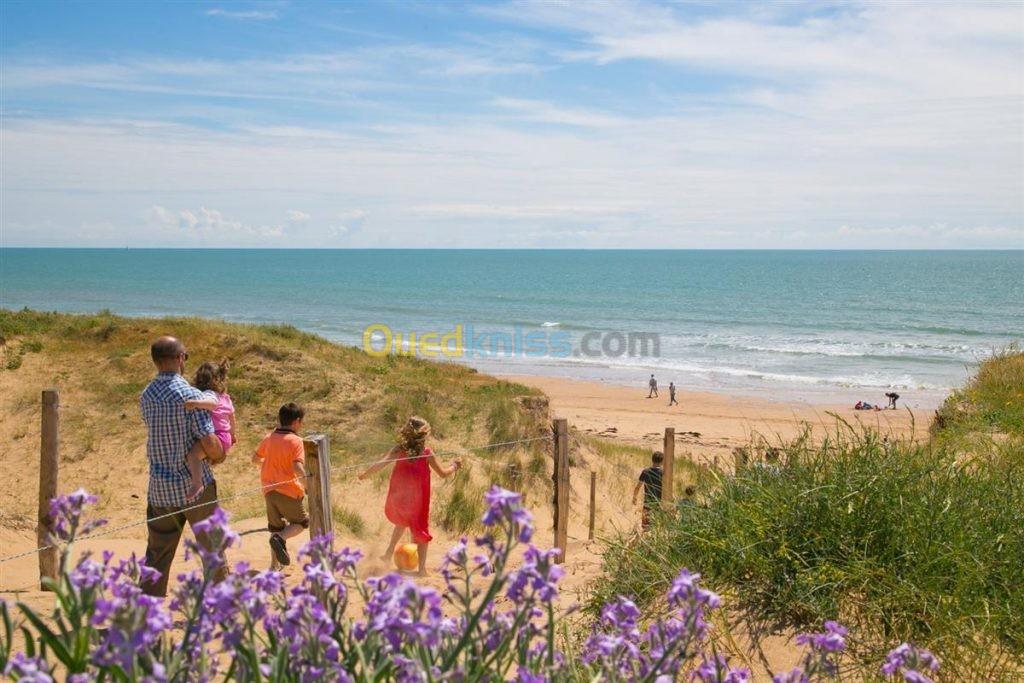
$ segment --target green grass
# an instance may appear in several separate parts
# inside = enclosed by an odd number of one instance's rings
[[[933,433],[947,440],[977,432],[996,432],[1017,437],[1024,436],[1024,356],[1017,346],[1013,345],[997,353],[990,359],[981,364],[975,375],[965,386],[954,391],[937,411],[932,428]]]
[[[459,533],[469,531],[480,527],[480,520],[484,512],[484,505],[483,495],[486,487],[471,482],[468,471],[464,469],[454,475],[450,484],[434,488],[438,499],[433,506],[433,517],[435,522],[447,531]]]
[[[641,470],[651,465],[651,454],[653,449],[587,435],[579,437],[598,457],[612,464],[616,473],[632,481],[636,480]],[[695,485],[700,489],[705,489],[718,479],[709,468],[695,462],[693,458],[677,448],[675,458],[674,486],[677,500],[687,485]]]
[[[406,356],[371,357],[357,348],[342,346],[287,325],[247,325],[195,318],[126,318],[106,312],[84,315],[0,309],[0,371],[22,375],[31,403],[38,401],[38,388],[53,385],[78,398],[62,419],[62,439],[67,457],[79,460],[108,457],[103,450],[108,439],[137,444],[144,437],[138,416],[138,395],[154,373],[148,352],[151,341],[162,334],[174,334],[186,344],[190,355],[188,378],[203,360],[230,360],[228,387],[238,412],[239,452],[247,455],[274,424],[279,405],[293,400],[306,406],[305,430],[330,433],[332,440],[332,459],[339,468],[376,459],[394,445],[396,432],[412,414],[423,416],[433,425],[436,450],[469,448],[483,443],[533,437],[548,429],[546,413],[524,405],[524,399],[541,396],[535,389],[489,377],[456,363],[437,363]],[[217,479],[251,480],[252,470],[242,460],[222,465]],[[470,527],[466,515],[453,514],[448,523],[458,532]],[[106,416],[123,414],[133,419],[106,420]],[[11,400],[9,409],[17,409],[21,402]]]
[[[681,566],[702,572],[714,588],[726,594],[755,636],[783,629],[815,628],[823,619],[838,619],[852,628],[851,663],[862,675],[875,671],[884,649],[906,639],[930,648],[943,658],[945,675],[957,679],[992,680],[1019,675],[1024,662],[1024,452],[1020,416],[1024,414],[1024,360],[1020,353],[1007,353],[982,365],[977,376],[938,412],[946,420],[931,443],[889,442],[873,431],[845,430],[817,444],[804,437],[781,447],[779,471],[753,466],[725,478],[702,497],[705,505],[686,508],[637,541],[622,537],[608,543],[604,580],[595,586],[591,607],[621,592],[652,604]],[[968,436],[980,429],[999,429],[1007,438],[973,442],[969,454],[961,448]],[[1006,675],[999,667],[1009,664],[1016,673]]]
[[[336,502],[332,503],[332,516],[334,523],[339,527],[347,530],[358,537],[362,537],[366,529],[366,524],[363,518],[356,512]]]

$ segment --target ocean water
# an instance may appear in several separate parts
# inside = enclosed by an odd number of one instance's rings
[[[882,393],[893,388],[913,405],[932,405],[967,376],[971,366],[997,349],[1024,338],[1024,251],[624,251],[384,250],[152,250],[0,249],[0,307],[82,312],[106,309],[125,315],[197,315],[234,321],[287,323],[341,342],[362,346],[365,328],[379,324],[403,335],[452,332],[457,325],[467,339],[461,361],[498,374],[540,374],[592,379],[645,386],[649,373],[687,389],[758,393],[823,402],[856,398],[883,402]],[[657,334],[659,355],[618,353],[631,332]],[[437,351],[439,340],[429,336],[423,349]],[[524,352],[522,339],[532,340],[532,353]],[[375,349],[383,346],[384,334],[375,335]],[[582,338],[589,333],[587,353],[581,352]]]

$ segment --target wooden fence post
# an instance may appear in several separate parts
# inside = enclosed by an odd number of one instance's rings
[[[569,514],[570,483],[569,476],[568,439],[568,427],[567,420],[563,418],[553,420],[554,442],[554,466],[553,471],[554,493],[554,546],[562,551],[555,562],[560,563],[565,561],[567,546],[567,530]]]
[[[666,427],[664,434],[663,453],[664,457],[663,468],[662,497],[662,502],[667,503],[671,503],[674,499],[674,458],[675,436],[674,427]]]
[[[333,518],[331,504],[330,479],[330,456],[329,439],[326,434],[316,433],[304,438],[306,456],[306,466],[308,477],[306,484],[310,521],[310,538],[333,533]],[[329,545],[333,550],[333,539]]]
[[[49,515],[49,503],[57,494],[59,458],[59,391],[55,389],[45,389],[42,393],[40,472],[37,529],[38,547],[48,546],[52,521]],[[47,578],[56,580],[58,568],[58,548],[48,548],[38,553],[40,580]],[[42,585],[43,590],[49,590],[46,586]]]
[[[589,521],[588,540],[594,540],[596,508],[596,472],[591,471],[590,476],[590,500]]]

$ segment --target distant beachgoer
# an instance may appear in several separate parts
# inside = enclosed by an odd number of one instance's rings
[[[305,413],[302,407],[294,403],[288,403],[281,406],[278,412],[278,427],[263,439],[252,456],[252,462],[261,466],[260,474],[265,498],[267,518],[267,527],[271,534],[269,540],[272,557],[271,568],[276,569],[284,565],[289,565],[291,560],[287,548],[287,540],[296,536],[309,526],[309,518],[303,504],[305,496],[305,448],[302,438],[297,434],[301,429]]]
[[[160,573],[156,577],[142,581],[141,588],[148,595],[162,597],[166,595],[170,569],[185,525],[193,526],[211,516],[217,508],[217,486],[209,465],[223,461],[222,443],[216,434],[210,413],[204,410],[186,411],[184,405],[186,400],[202,400],[205,396],[182,377],[188,356],[184,346],[177,338],[166,336],[155,340],[151,347],[151,356],[158,373],[140,396],[140,409],[147,428],[147,457],[149,461],[149,478],[146,513],[147,523],[147,545],[144,564]],[[200,441],[208,458],[201,463],[203,488],[196,502],[189,505],[187,497],[191,484],[191,475],[186,464],[186,454]],[[227,575],[223,563],[213,578],[218,582]],[[204,546],[210,545],[205,534],[197,534],[197,541]]]
[[[881,410],[880,406],[875,405],[865,401],[858,401],[853,408],[856,410]]]
[[[654,374],[652,374],[649,381],[649,393],[648,398],[658,397],[658,386]]]
[[[449,469],[442,466],[425,442],[432,429],[423,418],[412,416],[399,433],[399,445],[393,448],[382,461],[373,465],[357,476],[362,480],[392,463],[394,467],[391,476],[385,506],[385,516],[395,526],[389,544],[381,559],[389,561],[406,529],[410,532],[413,542],[418,545],[419,576],[426,576],[426,565],[428,545],[432,538],[428,528],[429,522],[431,487],[431,470],[443,478],[449,477],[461,467],[461,461],[455,461]]]
[[[896,409],[896,402],[900,397],[898,393],[892,392],[888,392],[884,394],[889,401],[887,409]]]
[[[697,505],[696,496],[696,488],[693,484],[685,486],[684,494],[677,503],[677,509],[682,513],[687,508],[693,507]]]
[[[678,402],[676,398],[676,388],[673,382],[670,381],[669,389],[670,397],[669,406],[678,405]]]
[[[235,411],[231,397],[227,392],[227,378],[228,362],[225,358],[220,364],[209,362],[204,363],[198,368],[192,385],[206,394],[202,400],[185,400],[185,410],[205,410],[210,412],[216,435],[221,442],[222,452],[225,456],[236,441],[235,430]],[[203,488],[202,475],[202,460],[207,459],[208,455],[200,442],[196,442],[185,458],[191,477],[191,487],[187,495],[187,500],[191,501],[198,497]]]
[[[780,464],[780,452],[778,448],[770,447],[764,453],[763,461],[755,463],[753,467],[759,471],[774,475],[778,475],[782,472]]]
[[[651,511],[658,508],[661,502],[663,475],[662,464],[664,456],[661,452],[654,452],[651,457],[652,465],[641,472],[638,482],[634,489],[632,503],[636,505],[639,492],[642,487],[644,492],[641,523],[643,530],[648,530],[650,523],[650,515]]]

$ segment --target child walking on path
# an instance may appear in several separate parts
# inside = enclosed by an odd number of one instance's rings
[[[226,359],[219,364],[208,362],[204,363],[198,368],[192,385],[207,396],[202,400],[185,400],[185,410],[206,410],[210,412],[215,434],[222,444],[224,457],[236,441],[235,430],[235,411],[231,397],[227,392],[227,377],[228,363]],[[198,440],[185,456],[191,479],[190,489],[186,497],[187,503],[197,499],[204,488],[202,478],[202,460],[207,458],[207,454]]]
[[[660,452],[654,452],[651,457],[652,465],[641,472],[633,493],[633,504],[636,505],[638,495],[643,487],[642,530],[646,531],[650,525],[652,510],[658,509],[661,504],[663,477],[662,463],[665,456]]]
[[[409,530],[413,541],[418,547],[419,576],[427,576],[426,565],[428,545],[432,538],[429,532],[429,522],[431,487],[431,469],[442,478],[448,478],[461,467],[461,462],[456,461],[448,468],[442,467],[425,442],[432,428],[423,418],[412,416],[399,433],[399,444],[389,452],[382,462],[376,463],[357,476],[362,480],[392,463],[393,467],[385,505],[385,516],[395,526],[388,548],[382,557],[385,561],[389,560],[405,531]]]
[[[298,434],[304,418],[304,408],[294,403],[287,403],[279,409],[278,417],[279,427],[266,436],[259,445],[252,457],[252,463],[261,465],[261,480],[264,490],[268,523],[267,527],[271,534],[269,542],[272,553],[271,569],[290,564],[291,559],[287,549],[287,540],[297,535],[309,526],[309,518],[304,506],[306,472],[304,467],[305,451],[302,439]]]

